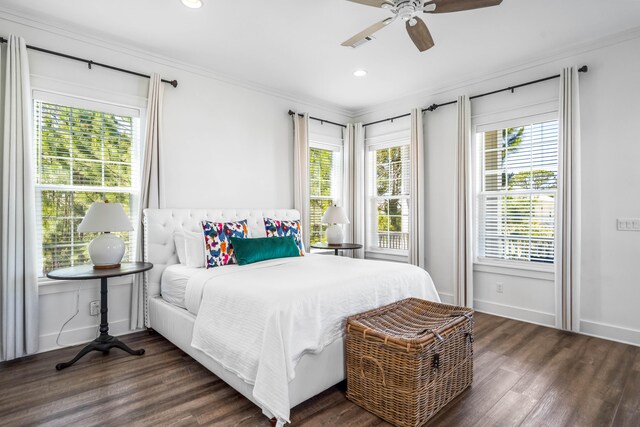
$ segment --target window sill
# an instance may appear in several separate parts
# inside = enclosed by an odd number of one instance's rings
[[[368,248],[365,248],[365,252],[368,253],[384,255],[388,255],[408,258],[408,251],[406,250],[388,249],[383,249],[372,247]]]
[[[529,265],[529,263],[513,262],[498,262],[483,260],[476,260],[473,267],[474,272],[478,272],[514,276],[551,281],[555,281],[555,265]]]

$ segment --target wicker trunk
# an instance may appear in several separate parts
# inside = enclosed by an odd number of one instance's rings
[[[347,335],[346,339],[347,363],[348,398],[362,407],[396,426],[410,427],[423,425],[443,407],[471,384],[473,373],[473,309],[410,298],[373,310],[350,317],[347,322]]]

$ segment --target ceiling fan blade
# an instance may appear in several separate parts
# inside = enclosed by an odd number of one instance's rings
[[[347,0],[349,1],[361,4],[380,8],[385,1],[386,0]]]
[[[394,20],[392,18],[388,18],[371,26],[360,32],[349,39],[342,43],[342,46],[353,46],[358,42],[370,36],[376,32],[383,28]]]
[[[475,9],[500,5],[503,0],[433,0],[425,2],[424,6],[435,5],[435,10],[431,11],[424,11],[427,13],[443,13],[456,12]]]
[[[410,21],[406,21],[406,28],[409,35],[412,40],[418,49],[423,52],[429,49],[434,46],[434,42],[430,33],[424,21],[419,18],[412,18],[416,20],[416,24],[412,26],[410,25]]]

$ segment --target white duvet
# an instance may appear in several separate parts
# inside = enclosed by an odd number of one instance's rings
[[[409,297],[440,301],[429,274],[417,267],[407,264],[308,254],[303,257],[267,261],[245,266],[231,266],[207,270],[193,277],[187,286],[185,302],[190,312],[197,313],[192,342],[192,346],[204,352],[248,383],[253,384],[253,396],[255,401],[278,418],[279,423],[288,422],[290,409],[288,384],[294,378],[296,364],[306,352],[316,353],[344,334],[345,317]]]

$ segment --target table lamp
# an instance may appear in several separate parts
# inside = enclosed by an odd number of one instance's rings
[[[95,269],[106,269],[119,267],[125,252],[125,245],[122,239],[110,232],[127,231],[132,231],[133,227],[122,206],[120,203],[110,203],[106,201],[92,203],[82,221],[79,225],[77,231],[81,233],[99,232],[103,233],[98,236],[91,241],[88,247],[90,257]]]
[[[335,205],[329,207],[324,214],[321,220],[322,223],[331,225],[326,229],[326,235],[327,243],[331,245],[339,244],[343,243],[344,237],[342,227],[338,224],[349,224],[350,222],[343,208]]]

